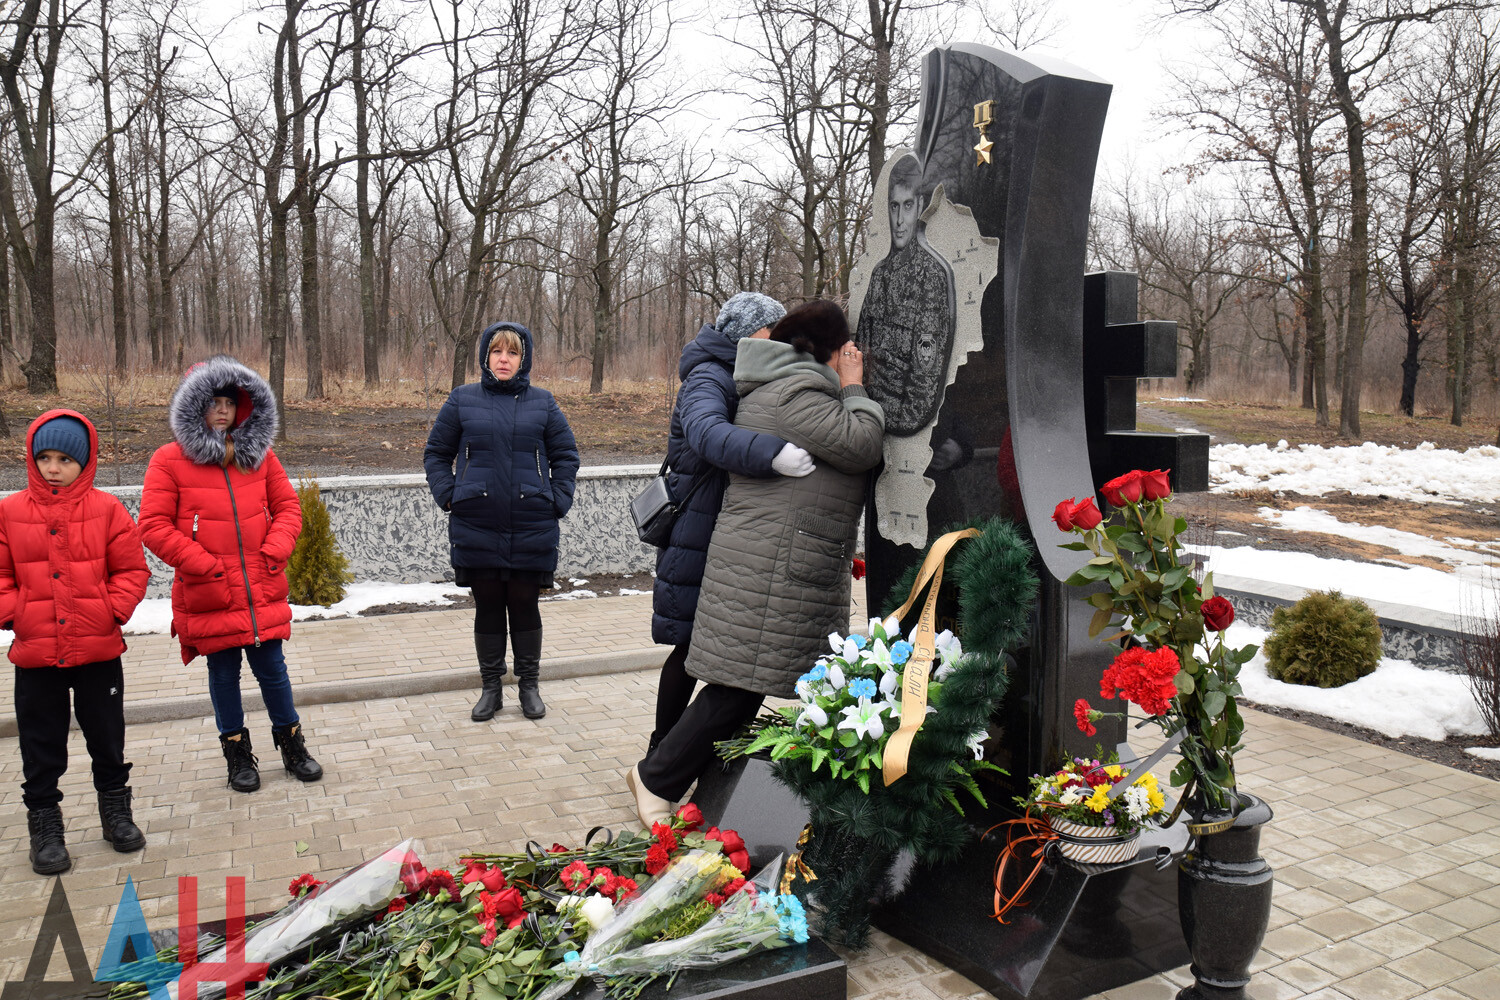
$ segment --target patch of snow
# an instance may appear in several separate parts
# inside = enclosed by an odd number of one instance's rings
[[[1487,543],[1455,538],[1439,541],[1424,535],[1376,525],[1366,525],[1350,521],[1342,521],[1327,512],[1307,506],[1300,506],[1289,512],[1266,507],[1259,508],[1258,514],[1262,519],[1287,530],[1328,534],[1388,547],[1410,556],[1429,556],[1454,565],[1491,565],[1500,560],[1500,549],[1494,541]],[[1448,543],[1464,543],[1462,547]]]
[[[651,591],[641,590],[630,588],[621,588],[619,591],[619,596],[635,596],[653,593]]]
[[[1160,398],[1159,402],[1199,403],[1207,402],[1207,398],[1183,397],[1173,397],[1171,398]]]
[[[1482,759],[1494,761],[1500,761],[1500,747],[1471,747],[1466,749],[1467,753]]]
[[[586,585],[590,582],[587,579],[569,578],[569,584],[574,587],[581,587]]]
[[[1428,441],[1413,450],[1367,443],[1358,446],[1326,447],[1307,443],[1286,451],[1262,445],[1220,444],[1210,450],[1210,472],[1214,492],[1260,489],[1290,491],[1314,497],[1341,490],[1358,495],[1384,496],[1420,502],[1491,502],[1500,492],[1500,449],[1490,444],[1461,451],[1437,448]]]
[[[329,607],[292,605],[293,621],[357,616],[371,607],[393,604],[415,604],[445,606],[452,604],[451,596],[466,594],[468,590],[451,583],[430,583],[402,584],[373,581],[363,581],[347,584],[344,599]]]
[[[1268,705],[1309,712],[1378,731],[1390,737],[1414,736],[1441,741],[1451,734],[1476,735],[1489,732],[1464,676],[1419,668],[1408,661],[1383,658],[1373,673],[1341,687],[1327,689],[1289,684],[1269,678],[1263,652],[1259,653],[1242,667],[1239,677],[1246,699]],[[1236,623],[1231,632],[1233,645],[1263,644],[1267,631]]]
[[[595,591],[584,589],[576,589],[568,592],[541,597],[540,601],[561,601],[596,598],[598,596]]]

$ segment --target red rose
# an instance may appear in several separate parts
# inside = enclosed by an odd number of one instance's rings
[[[293,898],[299,898],[303,895],[314,890],[325,883],[308,873],[304,873],[291,881],[288,887],[288,891]]]
[[[723,830],[712,826],[706,835],[706,839],[720,841],[723,846],[723,852],[726,856],[737,851],[742,852],[746,850],[745,842],[736,831],[727,829]]]
[[[1072,519],[1072,512],[1076,504],[1076,498],[1070,498],[1058,503],[1054,510],[1052,518],[1061,531],[1070,531],[1074,526]]]
[[[1176,654],[1168,647],[1148,652],[1143,647],[1132,647],[1119,655],[1101,677],[1101,697],[1112,698],[1118,693],[1127,700],[1138,705],[1149,715],[1160,715],[1166,712],[1177,693],[1175,678],[1181,667]]]
[[[519,925],[525,918],[522,895],[517,888],[509,887],[496,895],[483,890],[478,894],[484,911],[480,923],[493,932],[496,920],[503,920],[508,928],[513,928]]]
[[[670,853],[658,842],[648,849],[645,859],[645,868],[648,874],[654,876],[660,873],[668,864],[670,860]]]
[[[735,850],[727,852],[727,856],[729,860],[738,870],[748,875],[750,871],[751,863],[748,853],[744,850]]]
[[[681,828],[686,832],[692,832],[700,828],[704,820],[701,809],[693,803],[689,802],[678,809],[674,818],[681,823]]]
[[[1205,627],[1211,631],[1220,632],[1227,628],[1234,621],[1235,613],[1233,606],[1226,598],[1217,595],[1202,603],[1200,610],[1204,619]]]
[[[414,854],[408,854],[407,859],[403,861],[399,876],[408,894],[416,893],[420,890],[427,877],[428,873]]]
[[[474,859],[465,859],[466,869],[461,881],[465,884],[469,884],[478,880],[486,889],[492,892],[497,892],[505,887],[507,883],[502,869],[498,866],[488,867],[483,863]]]
[[[670,825],[658,822],[652,825],[651,832],[656,837],[657,843],[663,847],[669,854],[679,847],[677,838]]]
[[[1097,728],[1093,725],[1090,706],[1085,699],[1077,699],[1073,710],[1077,727],[1085,736],[1091,737],[1097,735]]]
[[[1100,524],[1103,516],[1097,508],[1093,497],[1086,497],[1083,501],[1075,505],[1071,512],[1071,518],[1074,526],[1086,531],[1092,529]]]
[[[571,849],[555,842],[550,849],[549,848],[547,853],[551,854],[556,853],[568,853]]]
[[[1108,503],[1117,508],[1140,501],[1142,494],[1144,473],[1139,470],[1133,470],[1102,484],[1100,491]]]
[[[866,574],[866,562],[862,559],[854,558],[852,562],[851,571],[851,575],[853,579],[858,580],[863,579]]]
[[[1142,494],[1145,500],[1158,500],[1170,497],[1172,492],[1169,479],[1169,470],[1154,470],[1141,473]]]

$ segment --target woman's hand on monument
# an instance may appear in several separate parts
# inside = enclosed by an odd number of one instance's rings
[[[840,378],[841,387],[862,384],[864,371],[863,354],[852,340],[842,346],[832,360],[832,366]]]
[[[814,471],[815,463],[807,451],[791,443],[786,443],[773,459],[772,469],[783,476],[797,478],[803,477]]]

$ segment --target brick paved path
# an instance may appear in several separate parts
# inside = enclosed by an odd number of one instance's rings
[[[317,684],[361,699],[303,705],[311,745],[328,772],[323,782],[305,786],[284,775],[262,711],[247,719],[263,763],[263,788],[250,796],[231,792],[206,706],[195,716],[131,725],[128,734],[138,817],[150,841],[139,855],[118,856],[100,839],[82,737],[73,735],[73,764],[62,786],[74,869],[63,877],[91,961],[97,961],[125,878],[132,875],[153,928],[175,923],[177,876],[198,875],[204,920],[222,913],[223,875],[245,875],[252,911],[279,906],[289,880],[302,872],[337,873],[404,836],[419,838],[425,856],[437,864],[471,848],[574,841],[592,825],[626,826],[633,813],[619,773],[638,754],[651,727],[655,677],[649,670],[614,668],[659,662],[661,650],[643,645],[650,598],[627,597],[545,606],[550,666],[577,676],[543,681],[549,716],[537,724],[522,719],[512,696],[495,722],[480,726],[467,720],[475,685],[380,698],[378,690],[467,672],[468,616],[456,611],[298,625],[289,653],[301,692]],[[1250,993],[1253,998],[1492,1000],[1500,996],[1500,784],[1272,716],[1247,711],[1250,742],[1241,760],[1244,785],[1267,797],[1277,812],[1262,845],[1278,876],[1271,927]],[[53,884],[29,870],[17,740],[0,737],[0,913],[0,976],[20,979]],[[963,977],[877,932],[867,953],[850,956],[850,998],[927,1000],[986,996]],[[182,668],[166,640],[144,636],[133,643],[127,684],[135,711],[202,697],[201,668]],[[1183,969],[1102,995],[1102,1000],[1169,999],[1187,979]]]

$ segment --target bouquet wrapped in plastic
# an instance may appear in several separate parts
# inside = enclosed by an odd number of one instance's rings
[[[609,924],[590,935],[581,951],[569,952],[553,972],[564,978],[544,992],[539,1000],[553,1000],[566,994],[578,977],[652,977],[688,968],[717,966],[758,952],[807,941],[806,919],[800,903],[794,896],[778,896],[775,890],[783,862],[779,856],[749,882],[722,855],[692,850],[665,868],[641,894],[619,909]]]

